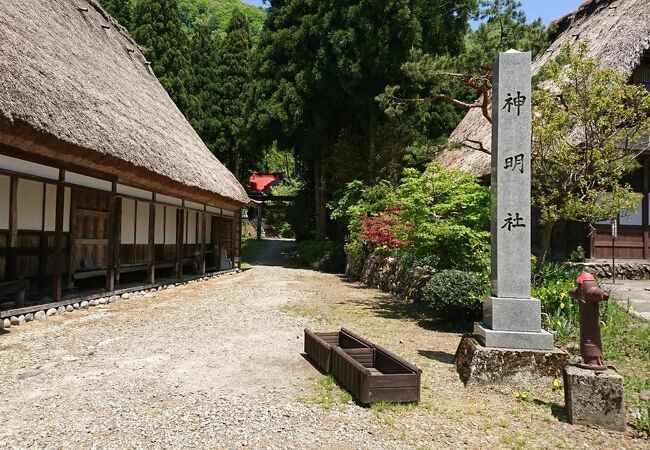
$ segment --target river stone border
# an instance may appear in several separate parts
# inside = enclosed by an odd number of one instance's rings
[[[8,329],[14,326],[22,326],[34,320],[44,320],[50,317],[70,314],[76,311],[89,309],[91,307],[110,304],[140,297],[147,298],[152,297],[156,292],[205,281],[215,278],[241,273],[242,269],[235,269],[227,272],[219,272],[206,275],[202,277],[186,281],[160,285],[156,287],[142,290],[136,289],[116,295],[101,297],[96,299],[86,300],[59,307],[40,310],[35,312],[17,316],[12,316],[0,321],[0,329]]]

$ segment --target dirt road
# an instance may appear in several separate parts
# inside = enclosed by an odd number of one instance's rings
[[[284,448],[362,449],[524,447],[534,448],[593,445],[597,448],[641,448],[649,443],[624,435],[571,426],[556,419],[548,406],[519,403],[508,389],[464,389],[449,362],[460,334],[426,329],[407,317],[394,300],[384,294],[344,281],[338,276],[285,267],[277,254],[291,244],[279,243],[260,261],[258,266],[245,272],[157,292],[149,298],[141,297],[14,327],[0,336],[0,441],[13,448]],[[414,361],[425,370],[422,405],[405,409],[363,408],[349,401],[338,388],[330,386],[302,355],[302,327],[333,328],[345,324]],[[550,402],[558,397],[550,389],[534,394]]]

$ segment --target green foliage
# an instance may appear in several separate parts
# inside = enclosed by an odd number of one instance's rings
[[[636,166],[634,152],[620,145],[624,142],[634,142],[650,129],[650,94],[642,86],[627,85],[627,76],[602,66],[598,60],[588,57],[588,44],[583,42],[576,48],[565,45],[556,59],[545,66],[540,73],[541,82],[533,94],[534,113],[533,126],[533,178],[532,187],[534,204],[540,208],[542,223],[554,223],[560,220],[577,220],[589,223],[614,217],[622,210],[634,210],[639,197],[630,186],[621,182],[622,177]]]
[[[499,53],[513,48],[522,51],[531,51],[533,56],[543,50],[549,44],[549,36],[540,19],[528,23],[520,2],[515,0],[480,0],[478,9],[474,18],[482,22],[477,29],[465,34],[461,51],[439,54],[431,53],[415,48],[402,66],[403,78],[399,84],[387,85],[384,92],[378,98],[387,113],[391,115],[418,114],[423,105],[444,102],[449,103],[437,106],[439,114],[455,123],[453,114],[463,114],[463,111],[450,105],[464,105],[464,109],[475,104],[476,97],[483,97],[478,104],[488,105],[488,93],[491,87],[490,71],[493,62]]]
[[[249,87],[251,79],[250,58],[252,46],[250,24],[246,16],[238,9],[234,9],[226,34],[221,47],[219,57],[220,62],[217,72],[219,83],[216,98],[211,101],[218,99],[219,121],[215,145],[219,159],[242,181],[247,177],[250,171],[254,166],[256,158],[249,150],[247,145],[246,108],[249,96]]]
[[[299,259],[302,264],[307,265],[317,262],[333,249],[334,243],[321,236],[316,236],[314,239],[302,241],[297,244],[297,254]]]
[[[266,14],[265,9],[247,4],[239,0],[179,0],[179,7],[182,23],[188,32],[194,31],[201,26],[206,26],[217,31],[220,38],[225,37],[234,10],[239,10],[245,15],[251,25],[251,33],[254,38],[260,34]]]
[[[331,204],[332,217],[345,219],[348,224],[349,238],[347,247],[352,248],[351,242],[363,240],[363,246],[370,247],[371,243],[362,239],[362,217],[378,215],[399,206],[401,226],[394,230],[399,240],[407,243],[399,251],[402,255],[407,254],[420,259],[427,258],[432,266],[439,269],[457,269],[482,272],[489,266],[489,234],[485,229],[489,220],[489,193],[487,188],[478,185],[472,176],[463,172],[444,170],[434,162],[422,175],[412,169],[406,170],[400,183],[396,185],[383,181],[367,187],[358,181],[352,182],[340,195],[338,201]]]
[[[182,28],[177,0],[140,0],[135,4],[130,31],[133,37],[139,44],[145,48],[147,57],[152,63],[152,69],[167,92],[181,111],[186,113],[191,109],[193,100],[188,90],[193,76],[191,64],[188,55],[188,39]]]
[[[575,286],[575,281],[580,272],[579,270],[559,263],[551,263],[544,266],[542,273],[538,275],[537,280],[532,289],[532,296],[540,300],[542,305],[543,327],[555,334],[556,341],[560,343],[566,343],[575,339],[577,330],[576,326],[578,322],[578,305],[568,296],[568,291]]]
[[[430,307],[435,318],[448,320],[463,321],[473,321],[481,318],[483,298],[488,294],[490,286],[489,281],[485,274],[455,270],[444,270],[434,274],[422,289],[421,300]]]
[[[132,4],[131,0],[102,0],[101,3],[108,13],[114,18],[122,25],[128,29],[130,25],[131,21],[132,8]]]
[[[278,231],[279,236],[286,239],[290,239],[295,238],[295,234],[293,230],[289,224],[285,222],[281,226]]]
[[[310,189],[319,218],[331,194],[356,178],[368,180],[379,174],[390,179],[401,172],[403,151],[423,129],[423,123],[437,123],[433,120],[421,122],[396,121],[384,115],[375,98],[385,87],[401,78],[401,67],[413,48],[423,47],[432,52],[439,53],[457,50],[468,26],[467,18],[475,0],[449,0],[434,3],[421,0],[364,0],[353,2],[338,0],[321,2],[289,1],[271,1],[256,55],[254,97],[255,108],[249,122],[256,145],[267,147],[275,139],[281,148],[294,148],[301,163],[301,174],[309,186],[318,179],[319,189]],[[319,219],[319,231],[324,231],[324,223]]]

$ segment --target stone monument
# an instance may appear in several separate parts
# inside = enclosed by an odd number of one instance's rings
[[[553,335],[541,329],[541,304],[539,300],[531,298],[531,166],[531,54],[511,50],[498,56],[493,69],[491,192],[492,200],[491,244],[492,248],[491,283],[491,295],[484,302],[483,323],[476,323],[474,331],[486,347],[544,350],[553,350]]]
[[[492,217],[491,222],[491,295],[485,299],[483,310],[483,322],[474,323],[474,337],[464,337],[456,353],[456,367],[464,383],[503,381],[508,378],[518,381],[547,383],[549,379],[561,376],[562,369],[568,360],[568,355],[554,348],[552,334],[541,329],[541,302],[531,297],[531,127],[531,53],[512,50],[500,54],[493,68],[491,184]],[[532,375],[522,378],[522,374]]]

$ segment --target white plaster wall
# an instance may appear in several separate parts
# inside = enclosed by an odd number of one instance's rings
[[[66,187],[64,191],[64,204],[63,227],[63,232],[69,232],[70,218],[71,191],[71,188]]]
[[[209,212],[216,214],[221,214],[221,209],[219,208],[214,207],[210,206],[206,206],[206,210]]]
[[[126,198],[122,198],[121,230],[121,244],[134,244],[135,218],[135,200],[130,199]]]
[[[65,178],[66,182],[82,186],[89,187],[106,191],[112,191],[112,183],[109,181],[72,172],[65,172]]]
[[[187,211],[187,220],[186,231],[187,229],[186,237],[187,235],[186,244],[196,244],[196,231],[197,213],[193,211]]]
[[[212,220],[212,216],[208,215],[206,215],[206,244],[208,244],[212,243],[211,234]]]
[[[156,194],[156,197],[157,201],[168,204],[180,206],[182,205],[182,200],[177,198],[168,196],[161,194]]]
[[[165,206],[156,204],[155,207],[155,241],[154,239],[155,244],[164,244],[164,240],[165,238],[164,234],[165,218]]]
[[[188,208],[190,208],[198,210],[203,210],[204,208],[202,204],[186,200],[185,202],[185,206]]]
[[[9,226],[9,208],[10,186],[10,177],[6,176],[0,176],[0,229],[8,230]]]
[[[176,244],[176,219],[177,209],[172,207],[166,207],[165,220],[165,244]]]
[[[17,226],[19,230],[29,230],[38,231],[42,230],[43,210],[43,183],[30,180],[18,179],[17,204]]]
[[[0,155],[0,168],[2,168],[14,172],[27,174],[50,179],[58,180],[59,176],[59,169],[11,157],[4,155]]]
[[[150,200],[153,198],[152,192],[141,189],[128,186],[117,183],[116,188],[117,193],[145,199]]]
[[[56,185],[48,184],[47,183],[46,187],[45,212],[44,231],[55,231],[56,219]]]
[[[137,228],[136,233],[136,244],[148,244],[149,222],[149,203],[145,202],[137,201],[137,220],[136,224]]]
[[[236,212],[224,209],[223,208],[222,213],[225,216],[234,217],[235,215],[235,213]]]

